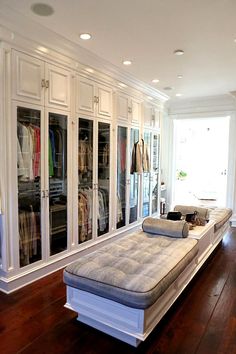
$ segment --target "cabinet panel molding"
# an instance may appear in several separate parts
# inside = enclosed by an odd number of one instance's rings
[[[42,85],[42,81],[44,77],[44,65],[43,61],[25,54],[13,50],[13,76],[12,78],[13,96],[14,99],[22,100],[27,102],[34,103],[42,105],[44,104],[44,89]]]
[[[77,80],[76,109],[77,112],[83,111],[87,113],[91,113],[94,114],[94,108],[95,88],[93,82],[84,78],[79,78],[77,75]]]
[[[127,96],[119,94],[117,98],[117,118],[118,120],[122,120],[128,122],[129,116],[129,100]]]
[[[97,89],[98,101],[98,110],[97,115],[103,117],[103,116],[110,117],[112,116],[112,89],[109,89],[111,88],[105,86],[99,85]]]
[[[46,96],[47,98],[46,103],[49,107],[54,106],[58,106],[63,108],[64,109],[70,109],[70,72],[64,69],[48,64],[47,63],[46,70],[47,74],[46,87]]]

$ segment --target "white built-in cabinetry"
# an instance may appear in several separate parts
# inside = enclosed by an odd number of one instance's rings
[[[12,52],[12,97],[13,99],[39,105],[66,110],[70,110],[70,90],[71,86],[70,82],[72,73],[64,68],[44,62],[45,61],[14,50]]]
[[[96,116],[102,118],[112,118],[112,88],[103,84],[100,84],[95,81],[76,75],[76,112],[91,116]]]
[[[153,128],[158,129],[160,128],[161,114],[160,108],[156,107],[155,105],[148,102],[145,102],[144,107],[144,111],[143,115],[144,119],[144,126],[148,128]]]
[[[113,79],[85,73],[75,65],[64,64],[54,59],[7,46],[7,50],[2,50],[3,64],[0,69],[4,75],[3,94],[1,98],[4,107],[0,134],[6,143],[4,154],[0,159],[1,165],[5,167],[0,172],[3,212],[2,234],[0,240],[1,255],[0,282],[0,289],[9,292],[48,273],[65,265],[74,259],[78,253],[139,224],[144,216],[157,215],[159,202],[159,175],[160,105],[150,104],[142,92],[131,88],[121,91]],[[131,172],[132,156],[135,144],[142,139],[147,147],[150,169],[145,173]]]
[[[116,100],[116,104],[117,118],[119,121],[129,123],[140,125],[141,123],[141,101],[135,98],[124,93],[118,92],[117,93]]]

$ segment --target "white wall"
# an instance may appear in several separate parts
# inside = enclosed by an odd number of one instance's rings
[[[162,148],[162,174],[165,179],[168,188],[167,197],[167,204],[171,207],[172,195],[173,163],[174,154],[173,137],[173,119],[181,119],[198,118],[200,119],[207,118],[223,117],[230,116],[229,148],[228,174],[227,179],[227,206],[233,209],[232,225],[236,224],[236,138],[236,99],[230,95],[197,98],[186,100],[181,99],[173,102],[169,101],[168,114],[164,119],[163,123]]]

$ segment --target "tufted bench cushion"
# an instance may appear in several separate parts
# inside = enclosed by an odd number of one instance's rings
[[[209,209],[210,213],[209,214],[209,219],[214,221],[215,223],[214,227],[214,231],[216,231],[222,227],[230,218],[232,215],[232,210],[228,208],[215,208],[213,209]]]
[[[81,256],[78,260],[66,267],[64,271],[64,282],[68,285],[115,301],[131,307],[144,309],[152,305],[165,291],[195,257],[198,251],[197,241],[193,239],[183,238],[172,238],[164,236],[151,235],[142,231],[138,231],[113,242],[87,255]]]
[[[209,210],[210,209],[197,206],[187,205],[177,205],[174,207],[174,211],[178,211],[182,213],[184,216],[189,213],[194,213],[196,210],[198,213],[198,215],[206,220],[210,219],[209,218]]]

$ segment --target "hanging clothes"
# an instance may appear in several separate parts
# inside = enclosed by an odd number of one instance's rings
[[[33,170],[33,138],[31,133],[29,127],[22,124],[18,122],[17,127],[17,133],[19,145],[18,146],[18,176],[20,176],[21,180],[25,180],[25,181],[34,179]]]
[[[143,139],[141,139],[141,140],[135,143],[133,147],[132,153],[131,164],[131,168],[130,172],[131,174],[136,173],[150,172],[150,167],[148,150],[146,144],[145,144]]]
[[[20,256],[21,267],[22,266],[29,264],[33,256],[37,256],[40,251],[38,249],[38,242],[40,239],[40,218],[36,216],[39,214],[32,209],[31,211],[21,210],[19,214],[19,234]]]
[[[53,154],[52,145],[50,137],[49,136],[48,143],[48,153],[49,169],[49,176],[52,177],[54,176],[54,171],[53,158]]]
[[[91,144],[85,140],[81,140],[79,141],[78,154],[78,169],[80,173],[85,173],[91,171],[93,167],[92,148]]]
[[[36,177],[40,176],[40,128],[36,126],[33,126],[34,132],[34,152],[33,165],[33,169],[34,177]]]
[[[61,130],[58,126],[57,128],[54,132],[55,150],[54,172],[55,177],[61,178],[63,176],[63,172],[65,172],[63,168],[63,157],[65,154],[65,152],[63,150],[63,142],[62,133],[63,135],[62,128]]]
[[[79,235],[79,241],[82,242],[86,241],[92,237],[92,229],[93,207],[93,190],[90,188],[86,188],[84,189],[80,189],[78,195],[78,213]]]
[[[35,177],[39,176],[40,172],[40,128],[31,124],[27,124],[18,122],[17,125],[17,166],[18,176],[21,181],[33,181]]]

